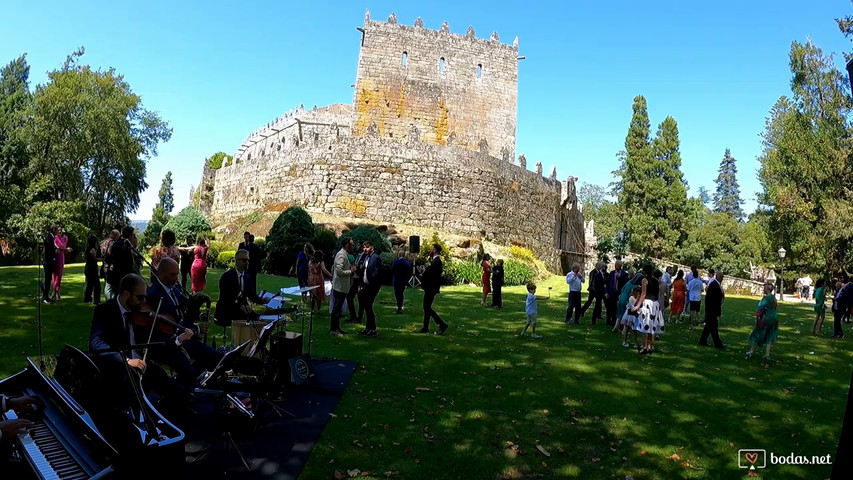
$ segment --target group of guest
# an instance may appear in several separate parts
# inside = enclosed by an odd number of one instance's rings
[[[502,308],[502,288],[504,285],[504,259],[493,259],[489,254],[485,254],[481,265],[483,270],[482,279],[483,287],[481,305],[486,306],[486,301],[490,292],[492,296],[491,306],[495,308]]]
[[[43,260],[42,264],[44,271],[44,280],[41,286],[43,302],[47,304],[53,303],[61,299],[61,291],[65,262],[65,255],[72,253],[73,249],[68,246],[68,238],[64,231],[63,227],[59,225],[53,225],[49,229],[44,239],[42,247],[43,253]]]

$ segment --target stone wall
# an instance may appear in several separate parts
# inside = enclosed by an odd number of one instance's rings
[[[518,44],[509,45],[501,43],[495,32],[489,40],[476,38],[471,26],[465,35],[451,33],[445,22],[440,31],[425,29],[420,18],[411,26],[398,24],[393,13],[388,22],[371,21],[368,14],[365,19],[362,45],[360,50],[354,99],[353,135],[364,135],[372,124],[376,125],[379,135],[391,138],[405,138],[413,125],[419,130],[423,142],[443,146],[450,141],[461,147],[476,151],[484,150],[511,163],[515,155],[518,77]]]
[[[321,213],[340,218],[367,219],[372,221],[416,225],[457,234],[528,247],[553,268],[557,268],[557,245],[560,231],[572,230],[583,233],[583,223],[574,194],[574,176],[564,183],[485,154],[451,146],[435,146],[418,141],[415,135],[404,143],[370,133],[363,137],[337,136],[329,142],[291,144],[280,150],[267,150],[248,160],[215,171],[215,189],[210,210],[213,223],[220,224],[276,203],[300,204],[309,212]],[[582,251],[583,244],[569,246]],[[557,219],[568,219],[562,225]]]

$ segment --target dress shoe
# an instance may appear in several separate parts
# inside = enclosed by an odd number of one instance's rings
[[[727,344],[722,344],[719,346],[715,346],[715,348],[722,349],[723,349],[727,348]]]
[[[413,333],[417,333],[424,334],[429,333],[429,330],[427,329],[422,328],[422,329],[415,330]]]
[[[446,324],[442,326],[441,326],[438,332],[437,331],[437,335],[444,335],[444,334],[449,327],[449,326],[450,325]]]

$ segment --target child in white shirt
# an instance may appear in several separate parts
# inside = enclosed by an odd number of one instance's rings
[[[528,283],[527,287],[528,293],[526,301],[526,305],[527,323],[519,336],[525,336],[528,329],[532,325],[530,337],[533,338],[541,338],[541,336],[536,334],[535,333],[538,311],[538,299],[541,299],[535,295],[537,286],[533,283]]]
[[[620,323],[623,325],[624,334],[623,335],[623,342],[622,346],[626,348],[632,346],[627,343],[629,332],[634,331],[634,345],[637,345],[637,329],[635,325],[638,321],[638,313],[642,305],[637,305],[637,301],[638,301],[642,291],[642,287],[638,285],[633,288],[631,295],[628,300],[626,309]]]

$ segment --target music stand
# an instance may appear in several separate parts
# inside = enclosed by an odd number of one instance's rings
[[[263,327],[262,327],[257,339],[249,350],[247,356],[253,358],[255,354],[264,349],[272,333],[272,329],[274,328],[278,321],[279,320],[273,320]]]
[[[204,388],[210,383],[220,378],[225,372],[233,367],[237,359],[241,357],[243,350],[253,341],[247,340],[239,346],[224,354],[212,372],[204,372],[199,379],[199,383],[200,387]]]

